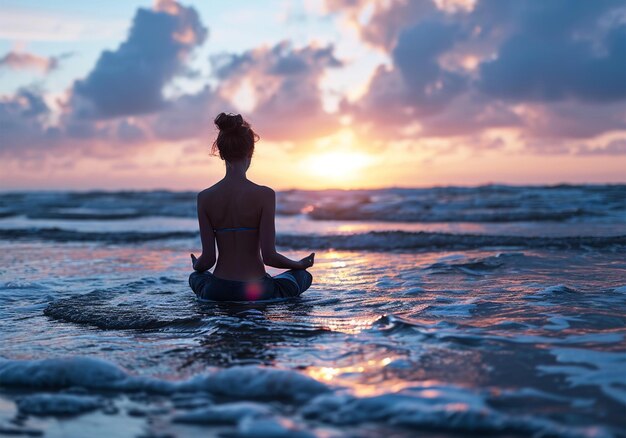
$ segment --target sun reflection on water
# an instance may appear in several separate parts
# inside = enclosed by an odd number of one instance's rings
[[[311,366],[303,370],[307,375],[319,381],[330,384],[349,389],[353,394],[360,396],[372,396],[392,392],[400,391],[412,385],[412,383],[396,378],[386,367],[398,357],[387,357],[379,359],[372,359],[363,361],[350,365],[339,367],[330,367],[326,366],[322,367]],[[437,384],[440,382],[420,382],[421,387],[424,383],[428,386]],[[433,390],[430,395],[435,398],[437,391]]]
[[[373,323],[380,318],[377,316],[367,316],[369,317],[349,318],[325,317],[315,317],[311,318],[312,323],[313,323],[334,332],[349,334],[357,334],[371,327]]]

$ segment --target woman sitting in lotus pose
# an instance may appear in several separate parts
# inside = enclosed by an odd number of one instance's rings
[[[203,253],[197,258],[191,254],[194,271],[189,278],[189,285],[200,299],[223,301],[249,301],[293,297],[300,295],[311,286],[312,276],[306,269],[314,265],[314,253],[298,261],[292,260],[277,252],[275,246],[275,192],[269,187],[258,185],[247,179],[246,172],[250,165],[258,136],[240,115],[220,113],[215,120],[219,133],[212,147],[212,153],[218,153],[227,166],[224,178],[211,187],[199,193],[197,199],[197,209]],[[273,277],[266,273],[265,265],[289,270]],[[217,262],[213,274],[207,271]],[[216,261],[216,242],[219,255]]]

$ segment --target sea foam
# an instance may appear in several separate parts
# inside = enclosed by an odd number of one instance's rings
[[[37,360],[0,360],[0,386],[13,386],[42,389],[59,389],[73,387],[82,387],[87,389],[126,392],[142,391],[147,393],[166,394],[199,391],[240,399],[280,399],[292,401],[303,401],[330,390],[326,385],[300,373],[289,370],[248,365],[222,369],[203,375],[198,375],[183,381],[173,381],[132,375],[110,362],[100,359],[85,357],[71,357]]]

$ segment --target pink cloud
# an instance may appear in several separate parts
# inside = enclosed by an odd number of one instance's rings
[[[480,0],[467,7],[440,7],[434,2],[327,0],[327,9],[332,13],[343,15],[357,27],[363,41],[387,51],[392,65],[381,65],[374,74],[367,92],[355,101],[342,101],[342,113],[351,115],[353,129],[374,142],[418,140],[431,137],[446,138],[455,141],[461,136],[474,136],[491,129],[515,128],[529,151],[537,152],[542,149],[567,153],[576,149],[575,139],[596,137],[608,132],[626,130],[626,86],[624,80],[624,48],[626,44],[626,27],[621,20],[602,20],[610,15],[626,17],[616,1],[578,3],[570,6],[565,2],[534,3],[497,0]],[[623,153],[623,147],[613,145],[605,150],[615,154]],[[587,35],[589,39],[574,38],[578,33]],[[471,64],[463,65],[463,60],[472,60]]]
[[[270,47],[261,47],[239,54],[229,54],[218,57],[214,61],[220,81],[220,91],[224,98],[232,101],[235,97],[235,92],[245,83],[249,84],[253,91],[254,108],[246,114],[264,138],[276,141],[302,141],[330,134],[339,127],[336,117],[323,110],[319,86],[320,78],[327,68],[340,68],[342,64],[335,56],[333,46],[319,47],[311,45],[295,49],[287,40]]]
[[[54,57],[42,57],[32,53],[17,51],[12,51],[0,58],[0,70],[1,68],[16,70],[33,70],[41,73],[46,74],[58,67],[58,58]]]

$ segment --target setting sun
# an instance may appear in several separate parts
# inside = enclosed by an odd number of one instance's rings
[[[361,175],[358,173],[372,162],[372,157],[363,153],[357,152],[331,152],[313,156],[304,161],[304,166],[306,167],[306,171],[315,175],[337,180],[345,180],[354,179]]]

